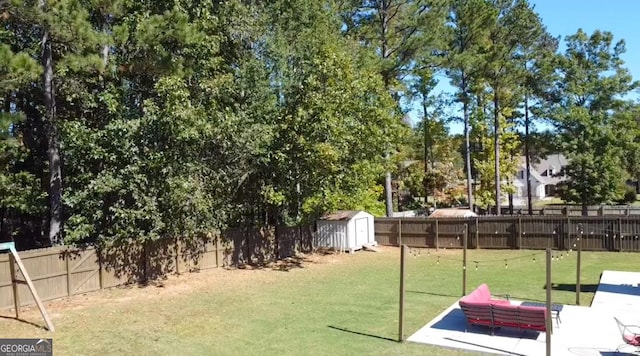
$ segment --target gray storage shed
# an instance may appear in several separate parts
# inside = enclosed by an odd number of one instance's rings
[[[353,252],[358,249],[362,249],[364,245],[376,246],[374,231],[374,216],[368,213],[363,211],[344,210],[325,215],[317,221],[316,246],[336,249],[336,250]]]

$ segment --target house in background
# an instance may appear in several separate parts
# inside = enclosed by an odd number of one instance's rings
[[[566,168],[568,161],[563,154],[552,154],[544,158],[537,163],[531,163],[530,168],[532,199],[534,201],[550,199],[555,196],[558,184],[567,179],[566,172]],[[522,157],[520,169],[517,173],[514,181],[514,185],[516,189],[513,199],[513,204],[517,206],[525,206],[527,203],[527,180],[525,159]]]

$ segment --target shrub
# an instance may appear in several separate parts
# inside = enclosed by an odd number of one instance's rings
[[[620,202],[621,203],[629,204],[635,202],[637,197],[635,188],[633,187],[628,186],[625,188],[625,192]]]

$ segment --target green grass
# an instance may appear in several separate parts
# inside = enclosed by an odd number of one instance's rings
[[[0,320],[0,337],[53,337],[56,355],[122,354],[204,354],[227,355],[261,354],[268,355],[352,355],[365,354],[388,355],[455,355],[463,352],[409,343],[402,344],[389,340],[397,338],[398,324],[399,248],[390,248],[378,253],[360,252],[355,254],[327,257],[334,262],[307,263],[286,273],[271,270],[235,271],[216,270],[195,275],[185,275],[161,288],[155,287],[116,289],[78,297],[49,305],[57,331],[52,334],[28,323],[5,318]],[[422,250],[420,256],[410,256],[407,265],[405,330],[409,336],[456,301],[462,293],[461,251],[448,250],[437,253],[442,256],[438,264],[435,251]],[[481,283],[488,283],[494,294],[510,293],[513,298],[545,301],[544,253],[540,251],[511,251],[469,250],[468,255],[468,292]],[[629,253],[585,253],[582,262],[582,285],[595,287],[603,270],[630,270],[640,256]],[[570,290],[575,282],[576,253],[553,263],[554,302],[574,304],[576,295]],[[31,309],[23,317],[30,322],[43,325],[37,312]],[[582,292],[581,305],[589,305],[594,294]],[[474,260],[480,261],[476,270]],[[532,255],[537,254],[535,264]]]

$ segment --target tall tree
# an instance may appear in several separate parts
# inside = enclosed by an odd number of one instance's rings
[[[429,53],[435,48],[434,44],[439,40],[446,9],[442,1],[432,0],[354,0],[342,10],[346,34],[355,38],[374,50],[379,57],[379,69],[385,89],[395,98],[397,106],[397,113],[401,118],[400,109],[400,100],[404,93],[406,84],[403,80],[416,63],[419,53]],[[385,172],[385,199],[387,216],[393,216],[393,209],[391,179],[391,172]],[[392,152],[390,148],[387,153],[388,160]],[[428,56],[420,56],[424,59]]]
[[[631,103],[625,98],[637,85],[625,67],[621,56],[625,51],[624,41],[613,43],[613,35],[609,32],[594,31],[590,36],[580,29],[577,33],[566,38],[566,50],[558,64],[558,69],[561,77],[556,84],[555,97],[560,99],[555,105],[554,116],[554,123],[559,135],[562,151],[567,155],[569,162],[567,169],[568,181],[568,189],[565,199],[582,204],[584,214],[588,205],[614,201],[621,196],[627,174],[622,163],[623,148],[635,139],[633,130],[635,117],[631,113]]]
[[[473,84],[479,76],[482,58],[481,53],[485,52],[489,42],[489,30],[492,19],[492,8],[485,0],[456,0],[451,2],[447,23],[447,43],[444,51],[446,60],[445,65],[446,72],[450,79],[452,84],[457,90],[456,99],[462,106],[464,130],[464,151],[466,171],[467,193],[467,199],[470,209],[474,209],[474,197],[472,184],[471,131],[472,124],[471,120],[472,90]]]
[[[544,32],[541,20],[527,0],[493,0],[494,12],[494,19],[489,36],[490,40],[490,47],[483,62],[484,66],[483,75],[492,94],[493,130],[495,189],[496,214],[500,215],[502,195],[501,186],[504,180],[499,166],[501,153],[500,136],[505,132],[505,128],[501,126],[501,115],[514,112],[520,95],[516,93],[521,90],[520,84],[525,78],[525,70],[518,62],[518,58],[522,56],[523,49],[531,46]]]
[[[41,65],[41,79],[21,86],[15,90],[12,110],[23,115],[26,119],[15,128],[24,135],[26,143],[34,157],[35,164],[28,168],[47,177],[43,180],[48,197],[48,212],[43,229],[50,244],[61,244],[63,239],[62,230],[63,217],[62,174],[62,159],[59,128],[69,113],[75,111],[72,96],[61,102],[57,97],[73,86],[74,78],[77,73],[91,71],[96,72],[99,66],[94,61],[96,51],[94,46],[96,37],[88,18],[87,4],[71,0],[51,2],[43,0],[37,2],[17,1],[12,3],[2,20],[6,22],[4,27],[12,32],[17,45],[14,51],[29,55]]]
[[[366,208],[378,214],[382,213],[377,203],[380,194],[375,177],[383,173],[385,148],[395,146],[403,133],[402,125],[393,115],[395,106],[378,73],[375,58],[358,46],[353,39],[341,36],[339,22],[320,4],[300,0],[296,2],[277,2],[273,9],[280,21],[275,28],[270,45],[271,59],[276,67],[279,80],[279,119],[272,148],[275,158],[271,167],[277,172],[272,188],[284,201],[281,211],[283,216],[296,217],[298,208],[309,217],[340,208]]]
[[[524,44],[520,50],[521,54],[521,61],[525,71],[525,79],[523,82],[523,104],[524,116],[522,122],[522,126],[524,126],[524,136],[522,140],[524,144],[525,167],[526,175],[527,206],[529,215],[533,215],[533,208],[531,184],[531,162],[533,158],[532,138],[535,125],[536,113],[540,113],[546,111],[546,104],[552,90],[555,73],[553,64],[558,46],[558,40],[547,33],[544,28],[540,28],[532,37],[532,42]]]
[[[25,85],[38,81],[41,74],[41,69],[38,62],[26,52],[14,52],[13,48],[18,48],[19,37],[5,30],[12,26],[5,26],[4,30],[0,30],[0,73],[0,241],[13,240],[16,236],[36,234],[36,231],[24,231],[24,222],[29,220],[30,216],[37,216],[43,212],[44,199],[40,190],[40,177],[24,167],[28,165],[30,153],[18,128],[25,119],[24,114],[16,111],[16,91]],[[16,13],[5,12],[5,20],[10,20]],[[25,246],[19,238],[17,248]]]

